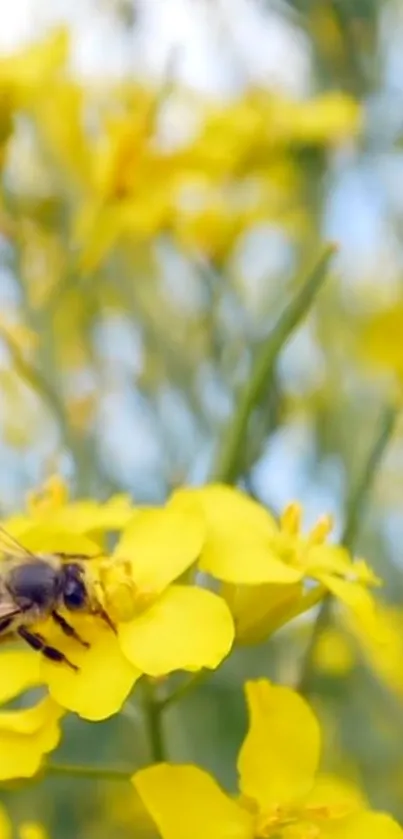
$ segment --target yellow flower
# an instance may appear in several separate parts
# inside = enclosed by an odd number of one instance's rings
[[[119,711],[140,675],[161,676],[178,669],[196,671],[201,668],[215,668],[230,651],[234,634],[232,617],[224,600],[214,593],[196,586],[172,582],[180,577],[197,559],[202,547],[205,532],[203,519],[198,514],[168,508],[132,511],[131,522],[124,532],[111,559],[83,561],[89,598],[87,612],[62,611],[63,615],[90,647],[84,647],[73,638],[68,638],[52,618],[37,623],[33,628],[46,638],[47,643],[63,653],[79,671],[36,655],[40,663],[41,681],[46,684],[53,699],[61,706],[91,720],[104,719]],[[29,550],[40,553],[64,552],[94,556],[99,551],[97,544],[82,534],[66,531],[45,522],[27,527],[19,536]],[[116,625],[117,635],[96,612],[101,604]]]
[[[90,614],[80,614],[60,609],[63,615],[90,647],[81,646],[77,641],[66,636],[52,618],[35,623],[31,628],[43,635],[48,644],[63,652],[71,662],[81,669],[77,673],[66,665],[49,661],[36,652],[30,655],[39,671],[38,683],[47,685],[51,698],[61,706],[91,720],[101,720],[119,711],[141,673],[125,657],[115,634],[102,619]],[[98,545],[85,536],[72,532],[66,532],[50,525],[40,524],[25,528],[20,537],[27,548],[32,551],[42,553],[61,551],[92,556],[100,551]],[[95,606],[99,599],[98,593],[99,583],[97,560],[88,560],[84,565],[90,601]]]
[[[322,781],[317,771],[320,754],[320,730],[315,716],[305,701],[290,688],[273,686],[265,680],[246,683],[246,693],[249,709],[249,730],[237,758],[241,794],[235,801],[225,793],[208,773],[193,765],[158,764],[137,772],[133,778],[134,786],[154,820],[163,839],[224,839],[303,839],[307,837],[341,839],[402,839],[403,832],[395,821],[387,815],[364,810],[355,792],[340,784]]]
[[[348,551],[337,545],[326,544],[325,540],[331,529],[331,521],[328,516],[320,520],[308,535],[301,534],[301,507],[297,504],[289,504],[278,522],[259,504],[238,490],[223,485],[213,484],[199,489],[181,489],[173,495],[170,505],[177,509],[198,509],[205,517],[207,533],[199,561],[200,569],[225,583],[223,593],[233,610],[239,640],[259,640],[291,617],[310,607],[328,591],[364,619],[374,606],[366,587],[380,583],[363,560],[352,561]],[[312,589],[312,582],[319,584]]]
[[[107,502],[99,502],[92,499],[81,499],[74,501],[69,500],[68,485],[59,475],[52,475],[43,486],[29,493],[27,500],[27,514],[23,514],[12,517],[4,524],[5,528],[15,536],[23,536],[24,532],[33,525],[43,523],[48,531],[51,529],[80,534],[87,534],[98,542],[106,531],[114,531],[121,530],[133,516],[133,506],[129,496],[122,494],[111,496]]]
[[[60,720],[64,712],[48,695],[33,706],[19,710],[0,710],[0,781],[31,777],[36,774],[40,767],[44,756],[57,747],[60,737]],[[32,652],[12,651],[0,654],[0,702],[4,704],[30,688],[43,684],[40,667],[40,658]]]
[[[129,660],[144,673],[151,676],[160,676],[178,669],[196,671],[204,667],[215,669],[230,650],[234,633],[233,622],[228,608],[223,599],[210,591],[197,586],[175,582],[196,562],[202,549],[205,535],[204,520],[198,511],[174,509],[168,505],[164,508],[146,509],[137,512],[123,534],[116,548],[104,582],[107,608],[118,622],[118,636],[123,651]]]

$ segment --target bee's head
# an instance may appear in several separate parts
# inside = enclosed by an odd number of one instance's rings
[[[71,611],[79,611],[90,610],[91,606],[91,597],[84,569],[79,563],[66,563],[63,567],[63,579],[62,596],[65,607]]]

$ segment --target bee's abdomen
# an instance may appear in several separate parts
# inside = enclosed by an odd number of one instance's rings
[[[11,570],[7,582],[7,587],[12,595],[16,603],[21,605],[26,608],[29,605],[36,605],[38,609],[45,610],[54,606],[59,596],[60,590],[60,576],[58,570],[45,561],[37,560],[16,566]]]

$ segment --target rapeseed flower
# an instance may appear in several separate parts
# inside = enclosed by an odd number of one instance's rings
[[[135,683],[143,674],[154,677],[163,676],[177,670],[197,671],[202,668],[215,668],[230,651],[234,635],[233,621],[227,605],[220,596],[198,586],[177,581],[197,560],[202,548],[205,534],[204,520],[197,512],[176,510],[169,507],[138,509],[132,513],[129,525],[125,528],[112,556],[98,561],[99,545],[86,535],[62,529],[44,519],[18,531],[18,536],[29,551],[40,553],[66,552],[95,558],[83,562],[89,599],[88,607],[81,613],[66,611],[64,615],[90,647],[81,646],[74,638],[68,638],[51,618],[35,623],[35,631],[39,631],[50,645],[61,651],[79,671],[34,655],[40,660],[41,679],[48,687],[51,697],[61,706],[91,720],[103,719],[119,711]],[[103,607],[116,626],[116,635],[98,613]]]
[[[0,781],[32,777],[37,773],[44,757],[57,746],[60,739],[60,720],[64,713],[63,709],[47,695],[34,705],[15,710],[0,710]],[[0,654],[0,671],[3,675],[0,679],[0,703],[4,705],[29,689],[43,684],[40,658],[32,652],[11,651]]]
[[[38,684],[46,685],[53,700],[66,709],[77,713],[83,717],[94,721],[105,718],[119,711],[141,672],[131,665],[122,652],[117,637],[101,618],[90,614],[80,614],[65,610],[63,615],[90,647],[81,646],[76,640],[67,637],[51,618],[36,622],[32,628],[46,639],[47,643],[63,652],[80,670],[74,673],[67,665],[51,663],[36,652],[28,653],[29,659],[34,661],[33,667],[38,668]],[[90,557],[99,555],[99,545],[84,534],[66,531],[45,521],[34,523],[25,520],[14,527],[7,525],[7,530],[17,536],[28,550],[38,553],[50,553],[61,551]],[[98,608],[98,579],[96,559],[83,562],[91,607]],[[0,654],[0,668],[7,660]]]
[[[133,778],[134,786],[155,822],[163,839],[206,839],[222,839],[227,836],[233,839],[309,839],[368,839],[402,839],[403,831],[389,815],[368,811],[355,791],[318,775],[321,741],[319,724],[313,712],[303,698],[287,687],[274,686],[264,679],[245,684],[249,713],[249,729],[238,756],[239,796],[231,799],[208,773],[194,765],[158,764],[137,772]]]
[[[14,516],[5,523],[5,528],[16,536],[20,536],[31,526],[44,525],[45,530],[59,530],[68,531],[79,534],[86,534],[98,542],[102,542],[103,535],[108,531],[120,531],[133,516],[133,506],[129,495],[119,494],[112,496],[105,502],[100,502],[93,499],[70,500],[67,483],[58,475],[53,475],[40,487],[28,493],[26,513]]]
[[[307,535],[301,533],[302,510],[299,504],[289,504],[278,521],[262,506],[240,491],[220,484],[213,484],[199,489],[181,489],[174,494],[170,504],[179,509],[198,508],[204,516],[206,524],[206,537],[200,557],[199,569],[224,583],[222,593],[229,603],[235,619],[238,640],[255,642],[266,636],[294,616],[309,608],[328,592],[353,611],[364,621],[373,608],[373,600],[366,588],[380,582],[362,559],[354,562],[345,548],[325,542],[333,526],[330,517],[324,516]]]

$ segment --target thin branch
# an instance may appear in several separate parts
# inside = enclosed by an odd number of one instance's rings
[[[240,472],[241,454],[243,449],[251,415],[261,401],[263,395],[267,390],[273,378],[278,355],[292,333],[307,313],[315,297],[326,278],[328,266],[336,250],[335,245],[329,244],[324,249],[304,280],[299,291],[280,317],[268,338],[263,342],[257,355],[251,376],[240,396],[236,413],[224,435],[222,448],[218,455],[214,478],[219,481],[230,483],[235,482]]]

